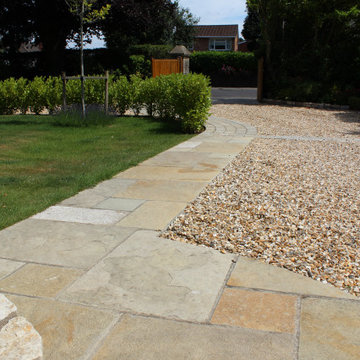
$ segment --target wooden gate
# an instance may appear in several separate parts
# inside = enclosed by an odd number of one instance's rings
[[[161,75],[168,75],[174,73],[182,73],[183,71],[183,65],[182,58],[177,58],[179,59],[152,59],[152,73],[153,77],[155,77]]]

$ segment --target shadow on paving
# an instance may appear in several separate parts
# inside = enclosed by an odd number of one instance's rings
[[[213,104],[236,104],[255,105],[259,105],[259,102],[257,100],[257,88],[212,88],[212,100]]]

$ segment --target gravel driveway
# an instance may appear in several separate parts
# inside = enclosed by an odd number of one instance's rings
[[[262,105],[216,105],[211,109],[214,115],[250,124],[258,128],[259,136],[192,202],[163,235],[170,239],[209,246],[224,252],[231,252],[258,259],[342,288],[355,295],[360,295],[360,112],[335,111]]]

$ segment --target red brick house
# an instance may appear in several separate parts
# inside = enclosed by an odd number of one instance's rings
[[[239,33],[238,25],[195,25],[196,32],[193,50],[198,51],[238,51]]]

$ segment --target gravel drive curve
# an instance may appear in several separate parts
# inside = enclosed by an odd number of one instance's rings
[[[347,111],[335,111],[262,105],[215,105],[211,111],[215,115],[250,124],[256,127],[261,135],[256,139],[225,168],[221,174],[210,184],[201,193],[170,226],[162,236],[175,240],[208,246],[223,252],[237,253],[288,269],[320,281],[329,283],[360,297],[360,113]],[[265,134],[271,138],[263,138]]]

